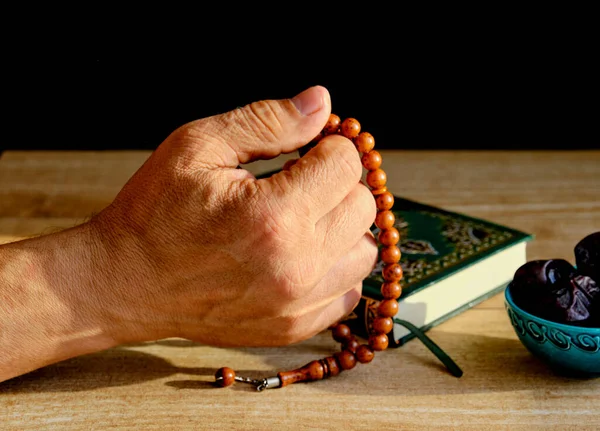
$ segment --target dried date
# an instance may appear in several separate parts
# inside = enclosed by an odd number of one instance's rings
[[[524,264],[515,272],[511,286],[511,293],[516,304],[531,314],[553,321],[563,321],[565,314],[565,310],[573,304],[572,284],[571,279],[576,276],[576,270],[569,262],[563,259],[532,260]]]
[[[529,261],[518,268],[514,275],[511,285],[511,293],[516,304],[528,312],[536,316],[560,323],[567,323],[581,326],[600,327],[600,232],[595,232],[585,237],[577,243],[574,249],[576,268],[564,259],[550,259]]]
[[[598,284],[600,284],[600,231],[588,235],[578,242],[574,250],[577,269],[579,273],[590,277]]]
[[[570,280],[571,287],[570,292],[571,301],[564,308],[563,322],[591,322],[595,319],[596,303],[600,298],[600,289],[591,277],[584,275],[577,275]]]

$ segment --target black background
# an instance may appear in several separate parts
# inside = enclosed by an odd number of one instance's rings
[[[549,33],[497,31],[486,32],[485,25],[460,29],[450,28],[392,32],[365,40],[324,39],[319,43],[300,37],[287,39],[278,45],[275,40],[239,35],[235,44],[223,41],[182,48],[170,46],[154,49],[125,48],[113,44],[73,45],[58,51],[50,44],[40,49],[20,49],[4,54],[2,88],[3,119],[0,149],[65,150],[155,149],[174,128],[194,119],[223,112],[259,99],[291,97],[314,83],[326,86],[331,92],[333,111],[342,117],[354,116],[375,136],[377,148],[442,149],[570,149],[599,147],[596,129],[598,96],[594,54],[584,33]]]

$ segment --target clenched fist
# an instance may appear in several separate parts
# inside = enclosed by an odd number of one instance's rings
[[[336,134],[326,137],[289,168],[267,178],[258,179],[238,165],[293,152],[309,142],[324,126],[331,112],[328,90],[317,85],[291,99],[259,101],[232,111],[188,123],[173,132],[154,152],[117,195],[112,203],[88,222],[73,229],[0,247],[0,298],[11,298],[12,307],[3,307],[0,300],[0,326],[8,329],[8,335],[0,338],[1,350],[18,349],[14,355],[0,360],[0,381],[52,362],[125,343],[171,337],[182,337],[208,344],[222,346],[270,346],[290,344],[311,337],[350,313],[360,299],[362,280],[370,274],[377,257],[377,246],[369,231],[377,210],[371,193],[360,181],[362,169],[359,155],[351,141]],[[16,344],[25,337],[41,345],[33,357]],[[23,322],[34,322],[35,328],[24,327]],[[44,270],[31,272],[36,266]]]

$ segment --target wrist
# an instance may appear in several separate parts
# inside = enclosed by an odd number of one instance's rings
[[[101,289],[96,283],[98,249],[88,223],[61,232],[8,244],[0,247],[0,321],[2,327],[1,350],[9,353],[0,359],[0,380],[25,373],[34,369],[80,355],[100,351],[114,346],[118,343],[113,325],[102,316],[98,293]]]
[[[142,234],[131,227],[131,220],[121,215],[119,210],[110,207],[88,222],[88,234],[94,246],[94,257],[88,270],[92,277],[92,288],[95,293],[91,296],[98,305],[95,312],[96,317],[116,344],[124,344],[148,341],[175,336],[178,330],[158,318],[160,304],[157,304],[152,293],[157,277],[156,263],[151,260],[140,239]],[[154,309],[154,313],[147,312]]]

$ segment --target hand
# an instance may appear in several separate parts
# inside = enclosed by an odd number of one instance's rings
[[[371,193],[360,181],[362,170],[359,154],[350,140],[336,135],[326,137],[288,170],[259,181],[238,165],[291,152],[306,144],[321,131],[331,113],[329,93],[322,87],[313,87],[292,99],[260,101],[227,113],[191,122],[174,131],[157,149],[120,192],[114,202],[92,220],[93,230],[104,246],[98,269],[102,275],[96,303],[108,316],[113,337],[121,343],[178,336],[217,346],[268,346],[294,343],[315,335],[351,312],[360,299],[362,281],[371,271],[376,261],[378,247],[369,231],[377,211]]]
[[[110,205],[87,222],[73,228],[0,246],[0,378],[0,382],[59,361],[126,343],[170,337],[182,337],[217,346],[266,346],[290,344],[311,337],[350,313],[360,299],[362,280],[372,271],[377,255],[377,246],[369,231],[377,211],[370,191],[360,181],[362,169],[357,150],[348,139],[335,135],[327,137],[289,168],[269,178],[258,180],[237,165],[292,152],[309,142],[324,126],[331,112],[327,89],[314,86],[292,99],[263,101],[220,115],[188,123],[172,133],[134,175]]]

